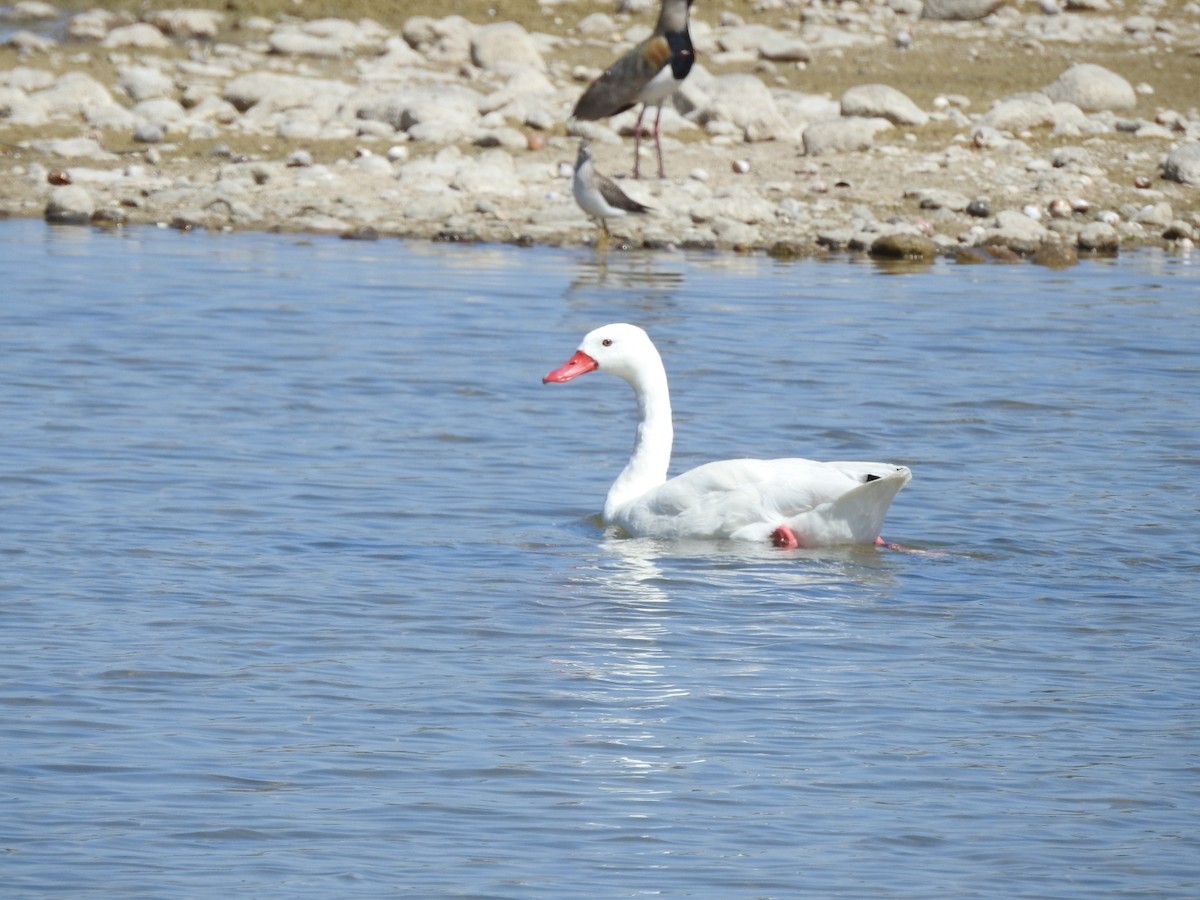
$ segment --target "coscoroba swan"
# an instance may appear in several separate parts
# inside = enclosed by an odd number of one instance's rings
[[[667,378],[662,359],[646,332],[637,326],[622,323],[603,326],[588,333],[571,359],[542,378],[544,383],[569,381],[594,369],[623,378],[636,394],[639,418],[634,449],[629,462],[609,490],[603,512],[604,521],[636,537],[689,538],[725,538],[766,542],[785,548],[878,542],[883,519],[895,495],[912,478],[908,467],[872,462],[821,462],[797,458],[765,460],[739,459],[708,463],[668,480],[667,475],[674,436]]]

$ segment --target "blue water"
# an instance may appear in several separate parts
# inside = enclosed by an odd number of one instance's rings
[[[954,266],[897,274],[869,263],[680,255],[452,246],[134,229],[115,234],[0,221],[0,810],[0,882],[11,897],[647,897],[1194,897],[1200,894],[1200,558],[1195,549],[1200,461],[1200,258],[1149,252],[1054,272],[1033,266]],[[632,401],[624,384],[597,374],[562,386],[539,383],[591,327],[619,319],[645,325],[666,357],[677,415],[675,469],[734,455],[880,459],[913,467],[915,479],[893,504],[884,535],[908,549],[796,551],[705,542],[672,544],[607,536],[594,518],[632,443]]]

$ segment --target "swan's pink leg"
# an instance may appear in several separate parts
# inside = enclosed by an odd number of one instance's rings
[[[880,536],[875,539],[874,546],[882,547],[890,550],[902,552],[911,552],[901,545],[892,542],[886,541]]]
[[[771,534],[771,538],[773,546],[784,549],[796,549],[800,547],[800,542],[790,527],[785,524],[777,527]]]

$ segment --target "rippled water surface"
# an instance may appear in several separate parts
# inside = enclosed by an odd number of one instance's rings
[[[953,266],[900,275],[863,263],[614,254],[601,266],[589,252],[137,230],[115,235],[0,222],[0,742],[0,876],[6,896],[485,897],[1194,897],[1200,894],[1200,564],[1196,549],[1200,444],[1200,259],[1149,253],[1055,272],[1031,266]],[[677,419],[676,469],[733,455],[882,459],[912,466],[916,477],[894,503],[884,534],[909,550],[789,551],[725,544],[671,544],[606,537],[594,516],[632,443],[632,401],[624,384],[597,374],[564,386],[539,383],[592,326],[635,320],[656,336],[672,378]]]

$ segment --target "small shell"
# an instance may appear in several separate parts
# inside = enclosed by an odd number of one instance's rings
[[[54,169],[49,171],[47,178],[48,183],[52,185],[68,185],[72,183],[71,177],[68,171],[63,169]]]
[[[1068,218],[1072,212],[1071,204],[1061,198],[1056,198],[1049,203],[1048,210],[1051,217],[1059,219]]]
[[[750,162],[744,159],[739,159],[732,162],[732,171],[737,174],[747,174],[750,170]]]
[[[527,146],[530,151],[539,151],[544,149],[546,141],[544,136],[538,132],[530,132],[527,137]]]
[[[1151,187],[1152,181],[1148,176],[1140,175],[1134,179],[1134,186],[1139,189],[1147,189]]]
[[[1090,203],[1085,199],[1081,197],[1075,197],[1070,200],[1070,205],[1073,211],[1077,213],[1085,213],[1089,211],[1090,207]]]

